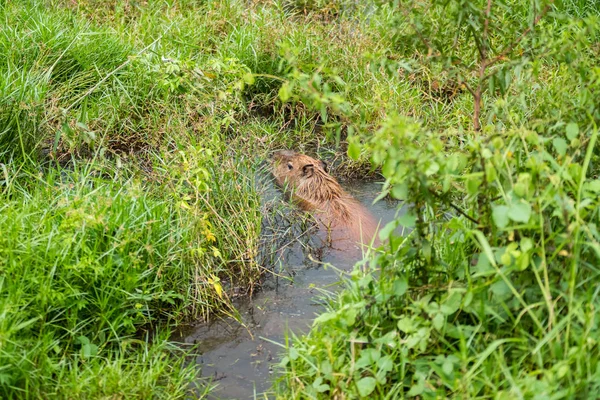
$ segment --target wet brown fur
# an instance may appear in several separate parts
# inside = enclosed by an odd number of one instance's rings
[[[273,174],[278,184],[292,194],[292,197],[304,210],[314,212],[316,216],[327,228],[345,233],[351,239],[357,242],[370,242],[376,233],[377,225],[371,214],[360,203],[347,193],[343,189],[335,179],[327,171],[327,166],[323,161],[291,151],[284,150],[277,152],[273,155]]]

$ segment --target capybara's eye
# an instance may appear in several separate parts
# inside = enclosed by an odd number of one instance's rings
[[[288,163],[288,169],[291,170],[293,169],[293,167],[292,163]]]

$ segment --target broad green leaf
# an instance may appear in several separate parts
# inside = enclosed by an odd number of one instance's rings
[[[388,356],[381,357],[377,362],[378,369],[386,372],[392,371],[394,366],[393,358],[391,356],[387,355]]]
[[[292,85],[288,82],[284,82],[280,88],[278,94],[281,101],[285,103],[288,99],[289,100],[292,95],[292,90],[293,92]]]
[[[397,160],[394,160],[396,159],[389,157],[391,158],[387,158],[382,167],[382,173],[384,177],[389,178],[396,172]]]
[[[358,160],[358,159],[360,155],[360,147],[359,143],[355,140],[352,140],[349,145],[348,150],[348,156],[354,160]]]
[[[400,183],[402,184],[397,184],[393,186],[391,193],[393,197],[399,200],[406,200],[408,196],[408,185],[405,183]]]
[[[292,347],[290,347],[289,350],[289,358],[294,361],[299,357],[299,354],[296,348]]]
[[[566,125],[566,135],[569,140],[572,140],[576,138],[579,134],[579,128],[577,124],[577,123],[572,122]]]
[[[319,315],[320,316],[316,318],[313,323],[315,325],[331,320],[337,317],[337,314],[334,312],[327,312]]]
[[[432,320],[432,324],[434,328],[438,331],[442,331],[441,330],[443,327],[445,320],[445,318],[443,314],[441,313],[437,313]]]
[[[419,379],[419,381],[414,385],[411,388],[407,394],[410,397],[414,397],[419,395],[424,391],[425,387],[424,381],[423,379]]]
[[[529,251],[529,250],[533,248],[534,245],[533,240],[527,237],[523,237],[521,240],[520,245],[521,251],[525,253]]]
[[[322,393],[325,392],[330,389],[330,386],[326,384],[323,384],[323,378],[321,377],[317,377],[313,383],[313,387],[318,393]]]
[[[394,295],[399,296],[401,296],[405,294],[408,288],[408,283],[406,279],[402,278],[397,278],[396,280],[395,278],[393,285],[393,289]]]
[[[249,72],[249,73],[244,74],[243,77],[244,82],[249,85],[253,85],[255,83],[255,79],[254,74]]]
[[[454,366],[451,360],[447,358],[446,359],[443,364],[442,367],[443,372],[447,375],[450,375],[453,371]]]
[[[555,149],[560,156],[565,156],[568,145],[566,141],[562,138],[558,137],[553,139],[552,143]]]
[[[374,390],[376,386],[376,379],[372,377],[366,377],[361,379],[357,382],[356,383],[358,390],[360,396],[363,397],[369,396]]]
[[[600,180],[591,180],[593,181],[588,181],[585,185],[586,188],[591,191],[595,193],[600,193]]]
[[[473,234],[476,238],[480,245],[490,264],[494,266],[494,268],[497,264],[495,259],[494,254],[489,243],[481,231],[477,230],[473,230],[472,232]]]
[[[494,206],[492,209],[492,217],[497,227],[501,229],[505,228],[509,222],[509,216],[508,218],[509,211],[509,207],[505,205],[501,205],[499,206]]]
[[[473,195],[477,193],[481,184],[483,178],[479,175],[475,176],[476,175],[472,175],[468,177],[467,178],[467,190],[469,195]]]
[[[462,294],[456,291],[452,291],[444,302],[440,308],[441,312],[447,315],[451,315],[459,309],[462,299]]]
[[[511,294],[511,291],[509,287],[505,282],[504,280],[498,280],[498,281],[491,285],[490,290],[496,295],[501,298],[503,298]]]
[[[531,215],[531,205],[526,202],[522,201],[520,202],[515,202],[510,205],[508,213],[508,217],[515,222],[526,223],[528,222]]]
[[[410,333],[415,331],[415,328],[411,319],[407,317],[404,317],[398,321],[397,325],[398,329],[405,333]]]
[[[440,168],[438,164],[436,162],[432,162],[429,166],[425,172],[425,175],[430,176],[438,172]]]
[[[403,226],[408,228],[413,227],[415,226],[416,218],[416,216],[410,212],[406,212],[404,215],[400,216],[397,220],[399,224]]]
[[[492,266],[489,261],[487,256],[484,254],[480,253],[477,257],[477,263],[474,268],[474,272],[475,272],[474,276],[482,276],[489,275],[495,272],[494,268]]]
[[[381,241],[384,241],[388,239],[391,233],[395,230],[398,225],[397,221],[393,220],[386,224],[379,232],[379,237]]]

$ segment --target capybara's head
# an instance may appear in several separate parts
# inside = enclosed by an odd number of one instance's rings
[[[320,203],[340,196],[343,192],[338,182],[328,174],[327,165],[324,161],[315,159],[309,156],[288,150],[282,150],[274,153],[272,157],[272,168],[273,174],[278,184],[293,191],[298,196],[313,203]]]
[[[302,180],[309,179],[314,175],[316,171],[321,171],[327,173],[327,164],[323,161],[312,158],[312,157],[288,150],[282,150],[273,153],[273,174],[279,185],[283,186],[287,184],[295,185]]]

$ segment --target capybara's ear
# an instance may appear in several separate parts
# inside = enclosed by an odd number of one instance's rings
[[[321,166],[324,171],[328,173],[328,165],[325,161],[321,160],[319,160],[321,164]]]
[[[305,177],[309,177],[313,175],[314,171],[314,165],[312,164],[307,164],[303,166],[303,174]]]

